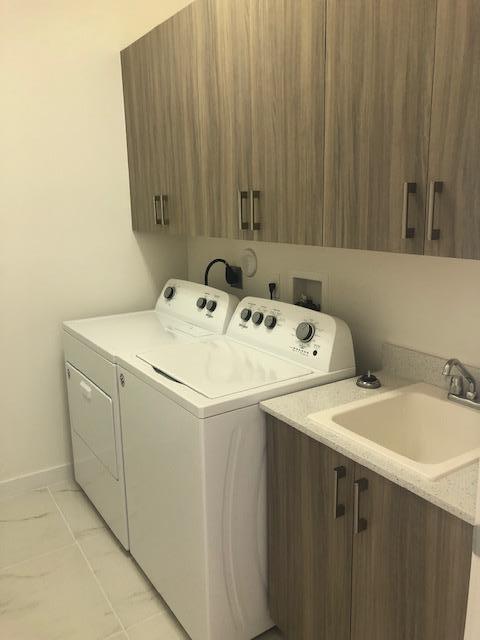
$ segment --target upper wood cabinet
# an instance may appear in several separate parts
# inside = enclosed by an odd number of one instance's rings
[[[463,0],[456,2],[449,0],[438,0],[436,41],[429,162],[429,183],[430,199],[428,208],[425,253],[435,255],[480,259],[480,181],[479,177],[480,101],[480,3],[476,0]],[[441,184],[441,191],[436,192],[434,184]]]
[[[423,253],[430,115],[435,35],[436,0],[361,0],[349,1],[327,0],[327,37],[325,173],[325,245],[338,247],[416,253]]]
[[[305,243],[321,243],[322,233],[323,182],[324,0],[236,0],[200,0],[192,5],[195,28],[193,34],[198,83],[197,123],[202,161],[198,177],[204,188],[203,211],[206,235]]]
[[[254,192],[250,205],[253,209],[252,222],[259,227],[254,239],[305,244],[322,244],[323,216],[324,99],[325,35],[325,0],[250,0],[251,87],[250,92],[251,114],[251,179],[250,188]]]
[[[133,224],[133,229],[342,247],[480,259],[480,183],[476,175],[480,121],[480,7],[476,0],[273,0],[197,0],[122,52],[122,61]]]
[[[342,456],[269,415],[267,421],[267,488],[268,510],[269,593],[272,617],[289,640],[463,640],[469,583],[473,527],[404,489]]]
[[[239,200],[239,192],[247,192],[250,182],[251,129],[250,122],[250,73],[249,28],[250,2],[246,0],[233,2],[222,0],[199,0],[190,5],[193,18],[190,45],[185,51],[194,65],[196,81],[192,99],[196,112],[193,117],[197,146],[201,159],[195,179],[201,187],[201,201],[190,219],[190,233],[194,230],[195,220],[201,219],[199,233],[203,235],[235,238],[244,237],[239,222],[239,203],[246,222],[247,210],[247,199]]]
[[[142,231],[160,230],[176,234],[187,231],[188,214],[200,206],[198,191],[197,168],[200,162],[200,155],[195,143],[194,117],[196,113],[196,106],[192,100],[192,92],[196,81],[191,63],[185,52],[189,45],[192,28],[191,10],[187,9],[180,12],[134,43],[122,52],[122,64],[133,228]]]
[[[159,170],[157,152],[157,142],[154,138],[156,111],[153,80],[151,70],[154,57],[153,37],[151,32],[125,50],[121,53],[128,155],[132,224],[134,230],[151,231],[155,228],[153,205],[153,198],[157,192]]]
[[[321,244],[323,212],[323,136],[325,0],[198,0],[122,52],[122,58],[133,221],[135,230],[156,228],[154,195],[166,194],[167,199],[157,201],[159,216],[168,211],[168,230],[204,235]]]

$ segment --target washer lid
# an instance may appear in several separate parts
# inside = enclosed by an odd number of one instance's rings
[[[154,311],[146,311],[91,318],[63,323],[64,329],[78,339],[85,342],[103,356],[112,361],[119,352],[145,350],[160,344],[175,344],[180,341],[190,341],[212,335],[217,335],[206,329],[174,317],[168,314]]]
[[[211,399],[215,399],[308,375],[313,370],[236,342],[224,336],[190,344],[179,344],[141,353],[136,356],[153,367],[160,373],[172,378]]]

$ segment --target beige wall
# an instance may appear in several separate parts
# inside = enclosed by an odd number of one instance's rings
[[[0,0],[0,425],[0,480],[63,464],[70,459],[61,358],[60,325],[62,319],[150,307],[162,282],[169,276],[185,274],[185,241],[135,236],[130,229],[128,180],[119,50],[189,2],[185,0],[129,0]]]
[[[280,275],[280,298],[288,301],[289,274],[296,271],[321,273],[326,278],[327,286],[324,311],[346,319],[353,333],[359,368],[379,367],[381,343],[387,341],[442,356],[456,356],[468,363],[480,366],[480,262],[392,254],[265,243],[191,238],[188,242],[188,272],[191,279],[201,281],[206,263],[214,257],[222,257],[235,264],[239,264],[242,248],[252,247],[258,256],[258,273],[251,279],[245,278],[243,294],[268,296],[267,282],[273,276]],[[220,285],[223,279],[223,272],[220,266],[214,266],[211,272],[211,283]]]

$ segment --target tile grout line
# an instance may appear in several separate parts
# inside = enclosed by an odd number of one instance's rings
[[[136,622],[125,629],[126,633],[131,630],[157,617],[164,617],[168,614],[166,610],[162,610],[144,619],[137,622]],[[109,639],[104,639],[107,640]]]
[[[103,639],[104,640],[113,640],[120,634],[124,635],[127,640],[129,640],[129,637],[127,632],[126,630],[124,631],[117,631]]]
[[[128,636],[127,630],[115,609],[103,586],[95,573],[91,564],[81,546],[75,536],[72,529],[49,487],[46,488],[55,505],[62,519],[73,538],[75,544],[82,556],[94,578],[102,594],[120,626],[120,631],[117,631],[103,639],[105,640],[113,637],[117,634],[123,632],[128,639]]]
[[[75,546],[75,542],[73,539],[72,542],[58,547],[49,551],[23,559],[0,568],[0,574],[15,568],[22,564],[49,556],[73,546]]]

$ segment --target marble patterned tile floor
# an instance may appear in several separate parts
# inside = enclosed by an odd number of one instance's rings
[[[165,604],[128,553],[124,551],[78,486],[72,480],[0,501],[0,638],[7,640],[189,640],[187,636]],[[272,629],[257,640],[281,640],[281,635]]]

